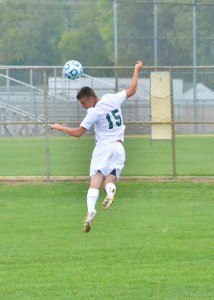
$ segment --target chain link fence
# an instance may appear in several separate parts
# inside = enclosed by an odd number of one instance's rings
[[[170,65],[177,66],[187,65],[200,66],[212,64],[212,52],[214,41],[212,30],[208,24],[213,24],[214,2],[207,0],[187,0],[183,1],[175,0],[144,0],[138,1],[114,0],[115,6],[115,15],[116,31],[114,35],[116,41],[115,50],[116,61],[121,65],[128,65],[136,57],[141,57],[143,52],[144,61],[149,65],[160,66]],[[133,14],[136,17],[134,22],[132,18]]]
[[[49,130],[49,125],[56,122],[74,127],[79,125],[86,112],[76,99],[77,91],[83,86],[91,86],[100,98],[104,93],[113,93],[129,86],[133,72],[133,67],[122,67],[118,68],[104,67],[85,67],[84,72],[88,75],[74,81],[61,78],[61,67],[52,67],[0,67],[0,162],[1,166],[0,173],[1,178],[14,177],[20,178],[24,176],[32,177],[37,176],[49,179],[58,177],[65,178],[72,176],[87,176],[91,153],[94,144],[93,129],[80,139],[68,137],[61,133]],[[152,67],[144,67],[140,75],[137,93],[129,100],[123,108],[123,116],[126,127],[126,138],[125,145],[127,156],[127,161],[122,176],[214,176],[214,156],[213,152],[214,136],[214,85],[214,67],[166,67],[162,68]],[[161,120],[153,122],[151,110],[151,74],[155,72],[169,72],[171,79],[171,106],[172,117],[169,121],[164,119],[165,107],[159,102],[158,111]],[[152,127],[155,123],[160,125],[159,139],[152,139]],[[169,126],[171,134],[170,138],[164,138],[161,125]],[[164,91],[160,89],[160,97]]]

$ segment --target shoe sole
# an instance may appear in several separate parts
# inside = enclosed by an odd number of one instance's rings
[[[108,201],[107,205],[105,207],[105,202],[107,202],[107,199],[104,200],[102,206],[102,208],[106,210],[107,209],[112,205],[114,201],[114,196],[112,199]]]
[[[86,233],[88,233],[91,229],[91,225],[87,222],[85,222],[83,227],[83,231]]]

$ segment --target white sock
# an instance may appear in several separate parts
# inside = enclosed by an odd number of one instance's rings
[[[96,204],[99,194],[99,190],[94,188],[90,188],[88,189],[87,198],[87,206],[88,212],[95,209]]]
[[[116,188],[115,184],[111,183],[108,183],[105,188],[106,194],[108,194],[110,190],[110,189],[115,191],[116,193]]]

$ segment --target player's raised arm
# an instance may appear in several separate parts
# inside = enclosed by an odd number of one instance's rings
[[[64,132],[64,133],[74,137],[77,137],[78,138],[82,136],[86,130],[85,128],[80,126],[81,127],[75,128],[70,128],[57,123],[56,123],[52,125],[51,124],[50,129],[53,129]]]
[[[141,61],[137,61],[136,65],[135,66],[132,80],[130,86],[126,91],[126,94],[127,98],[128,98],[135,94],[137,90],[138,82],[138,78],[140,70],[141,72],[142,67],[142,63]]]

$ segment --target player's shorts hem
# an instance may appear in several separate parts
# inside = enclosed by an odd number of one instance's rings
[[[97,174],[98,172],[102,173],[104,177],[106,177],[111,174],[111,172],[107,174],[103,174],[105,173],[101,171],[103,170],[101,170],[97,169],[99,170],[94,170],[91,172],[90,173],[90,177]],[[115,169],[115,175],[113,174],[116,178],[117,182],[119,180],[120,174],[122,170],[119,170]]]

